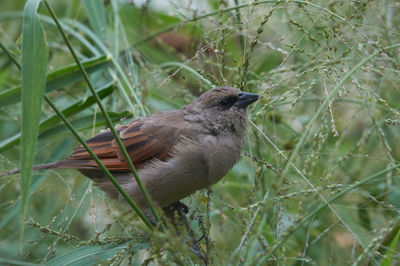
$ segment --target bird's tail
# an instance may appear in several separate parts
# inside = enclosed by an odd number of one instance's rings
[[[42,164],[34,166],[33,169],[34,170],[46,169],[50,169],[59,168],[59,162],[54,162],[52,163]],[[9,171],[1,173],[0,172],[0,177],[6,176],[18,173],[22,172],[21,171],[21,169],[17,169]]]

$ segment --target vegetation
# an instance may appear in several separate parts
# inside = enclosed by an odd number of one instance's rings
[[[135,264],[205,264],[197,253],[202,252],[210,264],[223,265],[343,265],[348,264],[393,265],[400,262],[398,243],[400,232],[400,34],[400,4],[394,0],[238,1],[149,1],[136,5],[131,1],[54,0],[45,2],[16,0],[1,6],[0,19],[0,172],[22,167],[23,173],[0,178],[0,264],[23,265],[48,264],[52,265]],[[169,225],[166,230],[148,227],[129,205],[109,199],[87,179],[74,170],[30,171],[32,165],[54,161],[67,157],[79,142],[51,107],[53,102],[82,137],[88,138],[106,127],[107,123],[90,90],[78,63],[83,65],[110,119],[117,124],[162,110],[180,108],[214,85],[227,85],[263,95],[263,99],[251,107],[249,127],[242,159],[220,183],[183,200],[190,208],[189,214],[176,226]],[[55,11],[56,19],[51,16],[47,4]],[[77,55],[77,61],[72,57],[69,45]]]

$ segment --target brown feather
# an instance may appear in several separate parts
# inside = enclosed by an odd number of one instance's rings
[[[164,140],[160,140],[154,137],[148,136],[142,131],[143,121],[136,120],[127,125],[123,126],[117,129],[119,135],[123,144],[126,148],[130,158],[135,167],[136,168],[140,168],[145,162],[153,159],[164,160],[168,159],[172,150],[171,143],[167,144]],[[88,145],[99,158],[104,165],[111,171],[130,171],[124,157],[119,149],[118,145],[111,132],[112,131],[107,130],[86,141]],[[76,148],[71,156],[66,160],[59,164],[59,167],[68,167],[80,169],[99,169],[97,163],[93,160],[88,152],[81,145]]]

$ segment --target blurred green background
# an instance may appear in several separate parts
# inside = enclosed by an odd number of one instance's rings
[[[394,265],[400,263],[398,245],[400,219],[400,144],[400,55],[400,3],[394,0],[244,1],[152,1],[48,0],[61,21],[65,31],[114,122],[118,124],[162,110],[179,109],[213,86],[227,85],[263,95],[263,99],[249,108],[250,120],[242,160],[210,191],[200,191],[183,201],[191,208],[188,217],[196,237],[205,236],[199,243],[201,249],[208,250],[209,264],[224,265],[342,265],[349,264]],[[186,243],[191,241],[187,233],[150,233],[127,205],[110,199],[75,170],[34,171],[29,193],[28,208],[22,245],[20,240],[21,176],[17,174],[0,178],[0,264],[23,265],[44,264],[63,265],[122,264],[203,264]],[[22,21],[25,1],[3,1],[0,16],[0,172],[20,167],[20,138],[22,106],[20,96],[21,72],[11,58],[21,63]],[[38,10],[49,50],[46,92],[84,137],[88,138],[105,128],[104,120],[48,11],[42,3]],[[78,143],[44,101],[41,112],[41,124],[35,156],[35,164],[51,162],[67,157]]]

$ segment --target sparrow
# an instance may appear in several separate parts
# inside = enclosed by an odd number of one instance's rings
[[[134,120],[125,125],[115,127],[144,186],[154,202],[161,207],[167,207],[190,195],[198,190],[206,188],[216,183],[223,178],[239,159],[244,145],[244,136],[248,120],[247,106],[261,98],[258,94],[244,92],[232,87],[216,87],[199,96],[196,100],[179,110],[172,110],[160,112]],[[87,140],[88,145],[113,175],[127,193],[141,209],[148,210],[147,203],[134,178],[110,130],[106,130]],[[81,144],[73,150],[73,154],[64,160],[35,166],[33,170],[63,168],[74,168],[90,179],[111,198],[122,200],[122,196]],[[19,168],[1,175],[7,175],[20,172]]]

